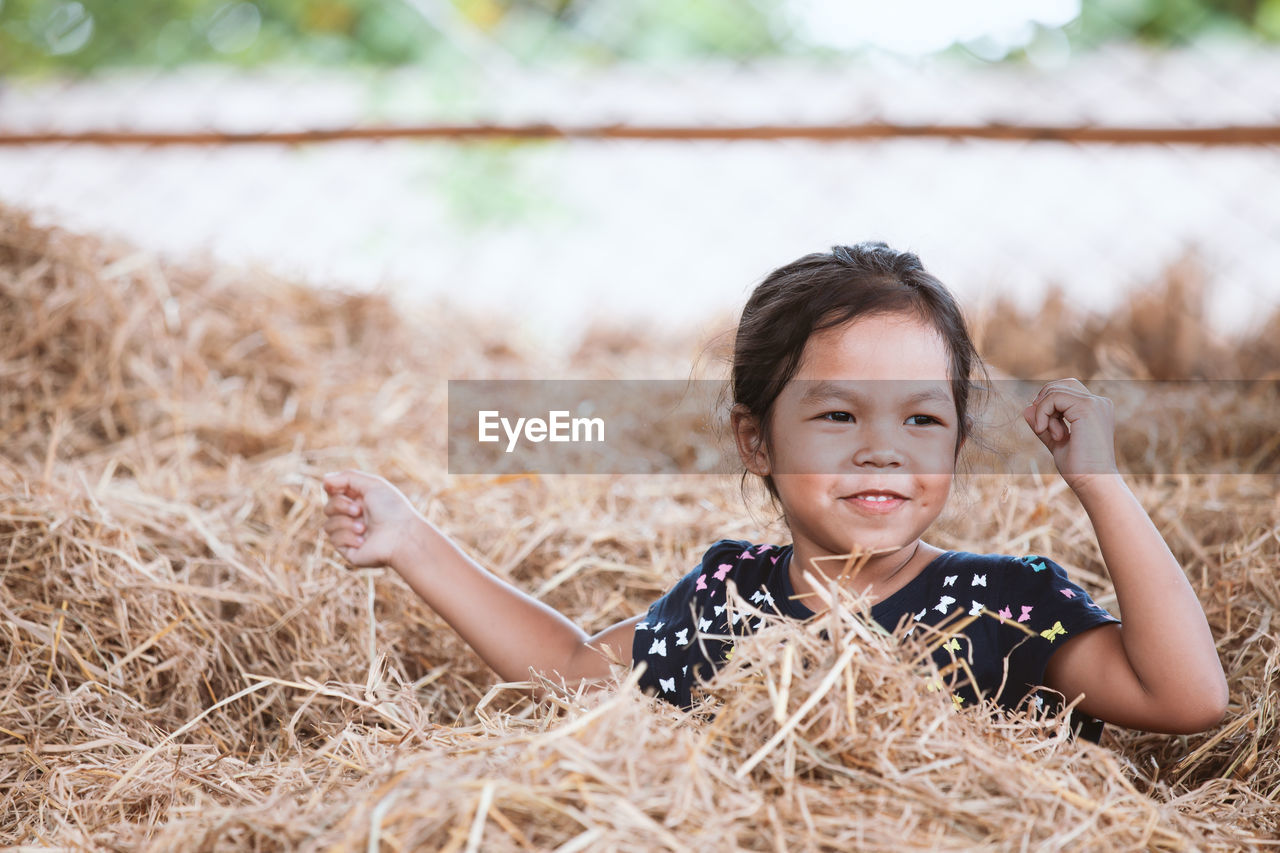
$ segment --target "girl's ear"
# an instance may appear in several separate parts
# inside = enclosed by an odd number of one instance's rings
[[[740,459],[749,472],[762,477],[770,475],[771,469],[763,432],[758,418],[752,414],[741,404],[734,404],[730,413],[732,430]]]

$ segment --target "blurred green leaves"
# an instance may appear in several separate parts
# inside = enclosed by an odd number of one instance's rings
[[[1280,34],[1264,27],[1260,0],[1084,0],[1077,33],[1072,40],[1084,46],[1117,40],[1133,41],[1157,47],[1175,47],[1188,45],[1205,36],[1255,36],[1265,39],[1280,40]]]
[[[280,62],[385,66],[462,57],[466,47],[454,44],[460,31],[499,43],[504,51],[522,61],[573,58],[586,63],[722,56],[742,59],[777,53],[827,52],[807,43],[786,24],[798,0],[0,0],[0,74],[82,73],[113,66],[172,67],[183,63],[212,62],[251,65]],[[1067,28],[1075,51],[1118,38],[1165,46],[1191,43],[1205,34],[1240,36],[1280,41],[1280,0],[1083,0],[1081,16]]]
[[[349,63],[384,65],[411,62],[429,53],[440,37],[416,11],[397,0],[124,0],[5,0],[0,8],[0,74],[58,71],[85,72],[112,66],[170,67],[184,63],[213,61],[249,65],[280,61],[326,64]]]
[[[528,143],[489,142],[483,145],[453,147],[440,150],[437,164],[422,180],[431,182],[433,192],[443,201],[452,220],[467,230],[504,227],[516,225],[526,227],[534,223],[550,223],[571,218],[571,211],[557,195],[554,183],[539,180],[533,166],[539,147]]]

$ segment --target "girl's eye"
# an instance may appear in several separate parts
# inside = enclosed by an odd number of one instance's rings
[[[908,418],[908,422],[910,422],[914,419],[919,418],[923,419],[927,422],[938,424],[942,423],[932,416],[924,415],[913,415]],[[915,425],[929,425],[926,423],[924,424],[912,424]]]
[[[822,418],[837,422],[850,422],[854,419],[850,413],[842,411],[833,411],[822,414]]]

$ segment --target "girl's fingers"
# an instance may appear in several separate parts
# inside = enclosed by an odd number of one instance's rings
[[[350,528],[364,533],[366,526],[364,519],[355,519],[348,515],[339,514],[337,515],[329,516],[329,520],[325,522],[325,529],[333,528],[335,530],[346,528]]]
[[[325,526],[325,533],[333,544],[338,547],[363,544],[364,538],[364,528],[358,529],[352,523],[331,522]]]
[[[331,544],[353,565],[370,565],[368,554],[362,555],[369,532],[370,520],[365,498],[370,494],[381,494],[383,490],[390,489],[393,495],[398,493],[384,479],[354,470],[327,473],[323,478],[323,487],[328,497],[324,510],[326,520],[323,528]]]
[[[350,482],[346,472],[332,472],[324,475],[322,479],[322,484],[326,492],[332,495],[345,492]]]
[[[1060,440],[1068,435],[1062,422],[1072,407],[1090,396],[1087,392],[1081,393],[1073,389],[1053,388],[1051,383],[1043,388],[1038,396],[1027,408],[1032,411],[1031,426],[1038,435],[1049,429],[1054,438]],[[1055,423],[1058,429],[1052,428]]]
[[[336,495],[329,500],[326,505],[326,514],[333,514],[340,513],[355,516],[359,515],[363,512],[361,503],[343,495]]]
[[[1054,440],[1061,440],[1066,437],[1065,414],[1071,403],[1060,395],[1056,394],[1046,398],[1045,404],[1037,410],[1037,419],[1041,432],[1047,431]]]
[[[1053,411],[1051,407],[1047,409],[1043,399],[1039,398],[1024,409],[1024,416],[1034,433],[1041,436],[1049,427]]]
[[[343,531],[333,534],[329,537],[332,545],[340,550],[344,550],[361,547],[364,543],[364,538],[349,531]]]
[[[330,517],[361,518],[365,512],[362,504],[343,497],[335,497],[325,504],[324,511],[325,515]]]
[[[1044,384],[1035,399],[1037,402],[1048,393],[1057,390],[1087,391],[1086,387],[1080,380],[1073,378],[1054,380]]]
[[[343,516],[335,516],[325,523],[324,529],[326,533],[332,537],[337,534],[345,532],[350,532],[359,536],[363,536],[366,530],[366,526],[362,521],[356,520],[352,520]]]
[[[354,498],[361,498],[369,489],[386,482],[381,478],[358,471],[352,470],[346,470],[339,472],[332,472],[325,475],[322,480],[323,487],[330,495],[344,494]]]

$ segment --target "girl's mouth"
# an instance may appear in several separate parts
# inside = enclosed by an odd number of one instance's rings
[[[866,491],[840,498],[846,503],[864,512],[876,514],[888,513],[905,503],[907,499],[895,493],[876,491]]]

